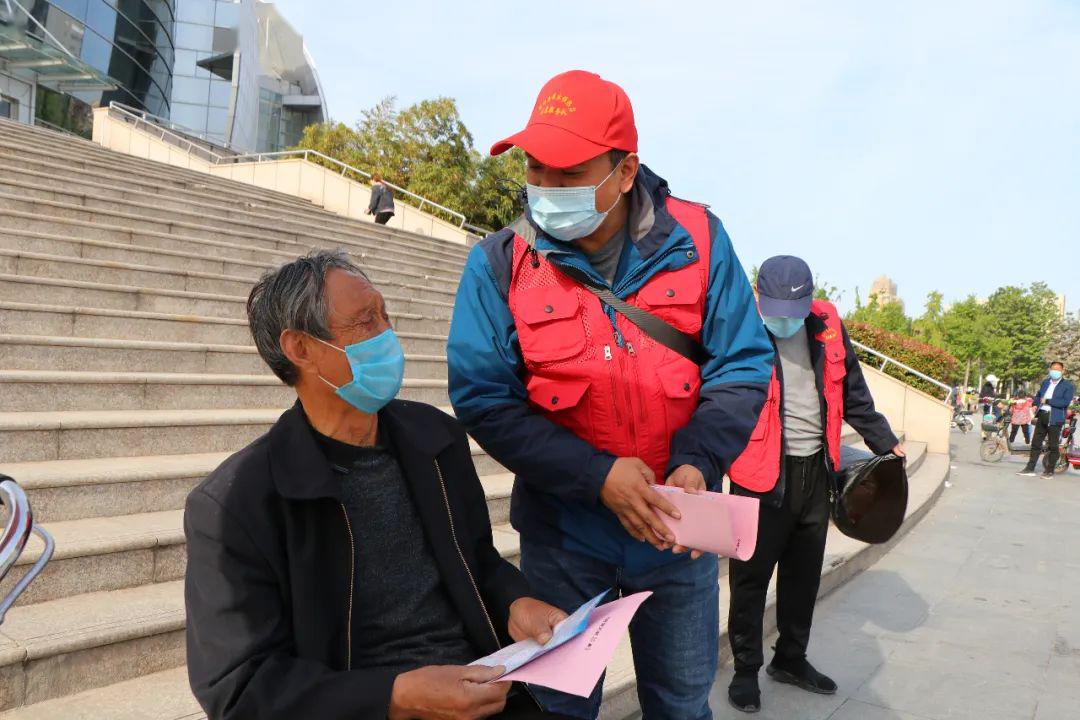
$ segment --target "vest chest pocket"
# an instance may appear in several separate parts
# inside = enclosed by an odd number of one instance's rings
[[[697,334],[702,328],[701,286],[696,271],[692,273],[682,271],[658,276],[639,291],[637,297],[642,307],[688,334]]]
[[[569,291],[556,287],[524,291],[519,294],[514,312],[518,320],[517,325],[519,341],[524,358],[527,363],[548,363],[567,360],[580,354],[586,345],[586,337],[580,314],[580,305],[576,291]]]
[[[826,344],[824,348],[825,364],[824,372],[828,380],[839,381],[846,377],[847,371],[845,362],[846,358],[846,348],[840,343]]]

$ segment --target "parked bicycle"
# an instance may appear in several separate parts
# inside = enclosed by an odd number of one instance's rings
[[[980,446],[980,456],[983,461],[996,463],[1001,461],[1010,451],[1007,437],[1010,424],[1007,415],[996,416],[988,414],[983,417],[981,425],[983,440]]]
[[[0,625],[6,613],[50,560],[54,549],[54,541],[50,534],[39,525],[34,523],[30,504],[22,488],[11,477],[0,474],[0,518],[5,519],[0,534],[0,582],[2,582],[21,556],[32,532],[38,535],[45,545],[40,556],[15,584],[7,594],[0,599]]]
[[[974,424],[967,413],[965,413],[961,407],[957,406],[954,411],[954,414],[950,425],[960,430],[964,435],[974,428]]]

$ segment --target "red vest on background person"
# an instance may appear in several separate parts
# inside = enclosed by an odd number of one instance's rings
[[[548,418],[598,448],[619,457],[640,457],[662,482],[670,453],[672,434],[687,424],[698,403],[701,370],[696,364],[653,340],[619,313],[615,319],[626,346],[619,347],[612,325],[599,298],[559,272],[543,257],[530,253],[530,245],[519,235],[514,238],[512,272],[507,301],[515,323],[525,367],[524,377],[530,402]],[[707,291],[711,243],[705,207],[668,196],[665,208],[691,236],[698,257],[681,269],[656,273],[624,300],[658,316],[679,329],[700,339]]]
[[[782,387],[774,364],[766,401],[747,447],[727,471],[731,481],[748,490],[760,493],[770,492],[779,480],[781,468],[783,419],[781,415]],[[842,323],[835,307],[827,301],[815,300],[811,306],[811,313],[820,317],[827,327],[815,337],[823,344],[824,363],[823,392],[826,411],[825,444],[834,469],[839,465],[842,428],[844,417],[844,379],[846,375],[846,349],[843,339]]]

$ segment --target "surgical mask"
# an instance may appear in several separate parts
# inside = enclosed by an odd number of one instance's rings
[[[1049,370],[1049,376],[1051,379],[1056,381],[1062,378],[1062,370]]]
[[[542,187],[529,184],[527,188],[528,202],[533,220],[548,235],[559,240],[569,242],[589,235],[596,230],[622,197],[621,192],[609,209],[602,212],[596,210],[596,190],[611,178],[619,167],[620,162],[599,185],[575,187]]]
[[[768,330],[776,337],[781,338],[787,338],[791,337],[798,332],[800,328],[804,326],[805,322],[805,318],[775,317],[763,317],[763,321]]]
[[[352,381],[339,387],[319,375],[320,379],[335,390],[337,395],[353,407],[365,413],[375,414],[397,396],[403,382],[405,359],[403,350],[393,330],[388,329],[382,333],[370,339],[341,348],[317,338],[313,339],[346,354],[352,374]]]

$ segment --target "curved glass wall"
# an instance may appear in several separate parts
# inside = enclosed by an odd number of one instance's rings
[[[32,15],[68,50],[84,62],[119,82],[114,90],[90,92],[72,90],[71,94],[89,105],[97,106],[116,101],[165,117],[169,117],[175,47],[172,31],[174,24],[174,0],[35,0],[30,8]],[[28,32],[36,34],[37,28],[28,28]]]

